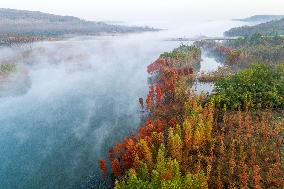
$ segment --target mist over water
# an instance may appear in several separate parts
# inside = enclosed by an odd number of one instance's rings
[[[40,42],[31,46],[27,52],[26,48],[15,49],[0,48],[0,58],[6,58],[21,57],[14,60],[26,70],[30,83],[27,91],[17,95],[10,94],[0,98],[0,188],[10,189],[63,188],[83,188],[88,186],[88,181],[95,183],[99,176],[97,160],[106,156],[108,147],[139,126],[141,116],[138,103],[138,98],[146,95],[148,90],[146,66],[153,61],[164,51],[170,51],[181,43],[164,40],[171,37],[192,37],[200,35],[220,36],[226,28],[241,24],[225,21],[214,22],[198,23],[180,27],[161,32],[112,36],[90,37],[77,37],[69,40],[56,42]],[[212,70],[206,67],[206,60],[201,67],[205,70]]]

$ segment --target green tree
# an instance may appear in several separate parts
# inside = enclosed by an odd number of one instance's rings
[[[283,73],[283,69],[277,69],[277,71],[271,66],[263,64],[253,64],[249,69],[243,70],[235,74],[235,75],[220,79],[215,83],[216,89],[216,94],[212,98],[215,102],[215,104],[233,109],[237,109],[239,108],[243,109],[247,108],[266,108],[270,107],[277,108],[284,108],[284,101],[283,84],[284,80]]]

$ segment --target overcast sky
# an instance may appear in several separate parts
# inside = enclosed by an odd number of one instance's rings
[[[284,14],[284,0],[1,0],[0,5],[1,8],[9,8],[29,10],[36,10],[63,15],[71,15],[90,20],[119,20],[124,21],[147,20],[152,19],[156,20],[194,17],[198,17],[204,19],[212,19],[229,17],[230,18],[243,17],[256,14]]]

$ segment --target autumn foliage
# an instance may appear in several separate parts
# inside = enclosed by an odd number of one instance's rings
[[[179,188],[284,188],[283,158],[282,154],[283,148],[283,133],[284,119],[275,119],[273,112],[267,111],[252,112],[248,110],[244,111],[230,111],[225,108],[216,108],[214,103],[208,100],[208,96],[202,94],[198,95],[191,91],[191,79],[189,75],[194,73],[194,61],[188,57],[199,58],[198,51],[193,48],[187,48],[189,55],[175,62],[175,58],[160,58],[148,66],[148,71],[152,76],[148,95],[146,101],[146,108],[149,114],[136,135],[129,136],[109,150],[109,157],[113,175],[117,178],[116,188],[128,188],[141,186],[147,188],[170,188],[174,187]],[[177,71],[183,69],[184,65],[192,65],[187,74]],[[100,161],[101,170],[105,175],[105,161]],[[183,65],[182,61],[192,61]],[[171,53],[163,56],[171,57]]]
[[[99,160],[99,166],[103,176],[105,178],[107,172],[107,168],[106,161],[104,160]]]

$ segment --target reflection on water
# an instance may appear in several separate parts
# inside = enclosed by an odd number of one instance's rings
[[[202,58],[200,70],[200,73],[205,72],[203,73],[213,72],[217,70],[218,70],[218,68],[223,66],[221,62],[216,61],[216,59],[212,57],[208,57],[206,54],[206,52],[202,52]]]
[[[218,68],[223,66],[223,64],[222,63],[217,61],[214,57],[210,56],[208,56],[206,52],[203,51],[202,54],[202,59],[200,65],[201,63],[199,74],[204,72],[205,73],[213,72],[217,70],[218,70]],[[197,91],[198,93],[205,92],[205,93],[209,92],[209,93],[213,92],[214,88],[214,84],[212,83],[207,83],[196,81],[193,86],[193,89]]]

